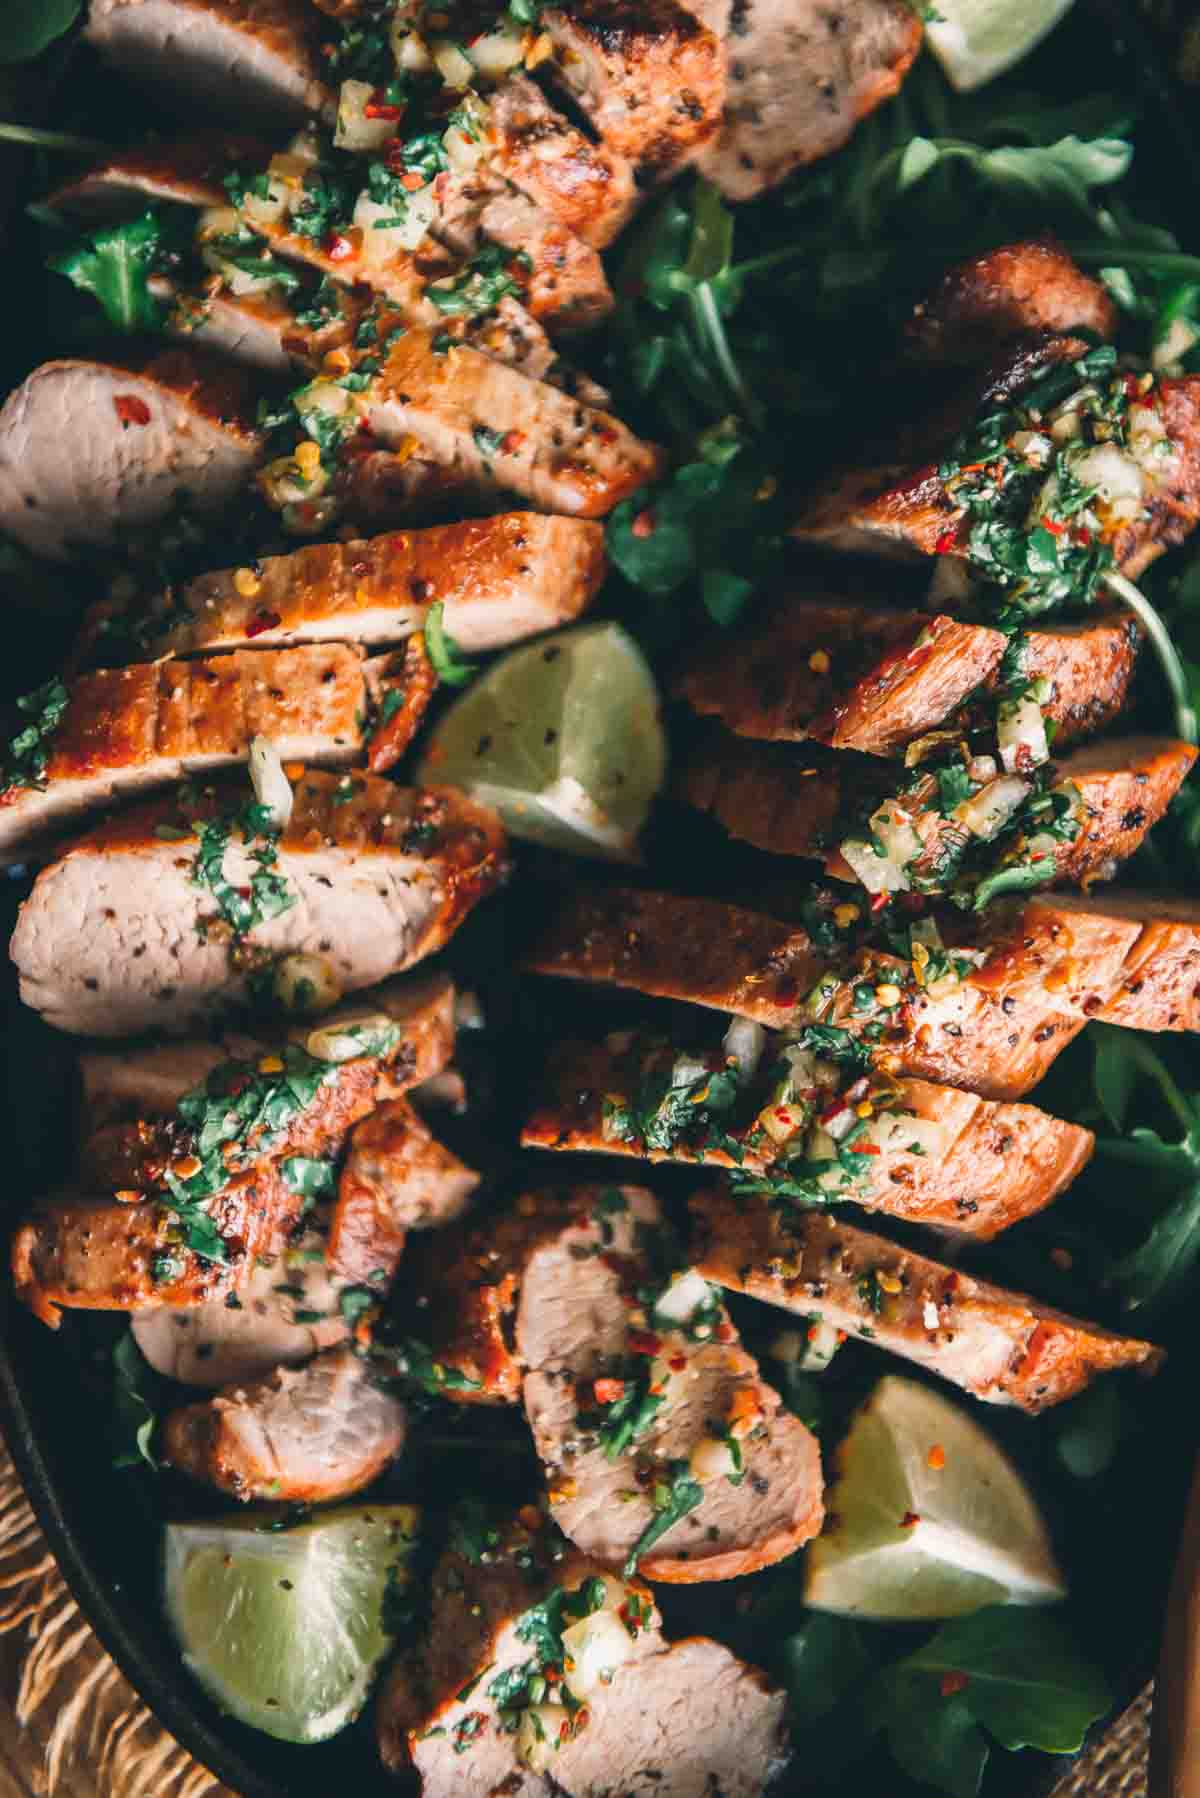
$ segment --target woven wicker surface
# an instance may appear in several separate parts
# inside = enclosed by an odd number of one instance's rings
[[[0,1798],[237,1798],[184,1751],[158,1724],[107,1656],[71,1598],[4,1449],[0,1443]],[[1054,1798],[1144,1798],[1151,1695],[1148,1686],[1092,1754],[1077,1763],[1055,1789]]]

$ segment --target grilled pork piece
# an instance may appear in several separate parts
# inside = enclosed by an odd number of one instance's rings
[[[384,1763],[397,1773],[417,1769],[426,1798],[502,1792],[536,1798],[564,1792],[583,1798],[654,1791],[672,1798],[701,1798],[718,1788],[730,1798],[751,1798],[778,1774],[788,1754],[782,1695],[718,1644],[695,1638],[667,1647],[650,1591],[638,1582],[618,1580],[564,1545],[554,1528],[537,1527],[537,1509],[526,1505],[515,1519],[498,1519],[487,1529],[484,1560],[449,1549],[433,1574],[429,1639],[393,1664],[375,1709],[379,1744]],[[531,1705],[529,1680],[564,1672],[550,1658],[558,1643],[534,1627],[539,1616],[560,1617],[569,1693],[587,1699],[570,1724],[556,1676],[544,1701]]]
[[[1089,533],[1111,551],[1116,569],[1135,580],[1159,555],[1185,541],[1200,516],[1200,376],[1159,380],[1137,399],[1130,416],[1136,415],[1139,428],[1131,430],[1129,450],[1102,446],[1093,464],[1098,497],[1090,508],[1100,528]],[[952,496],[939,475],[937,460],[869,466],[842,473],[808,499],[791,533],[798,541],[823,549],[912,559],[965,551],[970,528],[966,508]]]
[[[725,41],[728,81],[722,129],[700,158],[700,169],[730,200],[750,200],[783,180],[797,168],[832,154],[848,140],[858,122],[896,92],[921,47],[921,23],[904,0],[855,0],[851,6],[829,7],[824,0],[799,0],[783,6],[778,0],[734,0]]]
[[[397,974],[439,949],[503,871],[504,836],[494,814],[454,790],[401,788],[373,776],[305,772],[296,780],[291,820],[277,838],[245,823],[251,792],[242,785],[178,791],[118,815],[76,841],[40,874],[21,910],[10,947],[25,1003],[59,1028],[87,1035],[125,1036],[156,1027],[185,1035],[246,1000],[286,955],[312,957],[315,976],[350,992]]]
[[[550,104],[541,89],[524,75],[515,75],[506,80],[490,97],[486,126],[488,164],[582,241],[599,250],[611,245],[640,202],[632,165],[606,145],[591,141]]]
[[[676,0],[574,0],[570,8],[545,8],[539,23],[555,46],[550,71],[585,113],[605,146],[640,166],[642,177],[664,178],[696,158],[720,126],[726,86],[726,55],[716,36]]]
[[[836,597],[785,598],[751,634],[704,643],[683,672],[676,688],[698,714],[718,716],[727,729],[742,736],[774,740],[815,739],[832,747],[895,757],[914,739],[945,724],[978,688],[991,685],[1008,645],[1002,632],[947,615],[879,608]],[[1042,712],[1056,724],[1055,746],[1102,728],[1119,714],[1127,698],[1142,635],[1132,613],[1117,611],[1079,622],[1031,628],[1022,635],[1021,672],[1026,679],[1050,682]]]
[[[240,370],[195,353],[156,347],[142,355],[125,351],[121,362],[73,358],[44,363],[11,393],[0,411],[0,529],[35,554],[65,562],[94,547],[108,547],[155,526],[182,501],[197,515],[218,513],[246,485],[263,446],[254,422],[254,397]]]
[[[643,1159],[729,1168],[785,1198],[791,1191],[817,1205],[848,1201],[914,1222],[989,1238],[1047,1206],[1068,1187],[1092,1155],[1093,1134],[1025,1104],[1003,1104],[919,1079],[846,1069],[805,1046],[781,1050],[780,1068],[744,1085],[731,1073],[722,1049],[694,1051],[660,1039],[623,1038],[619,1045],[573,1043],[560,1046],[548,1071],[546,1094],[521,1131],[521,1145],[558,1151],[626,1155]]]
[[[468,1402],[513,1403],[521,1394],[547,1472],[553,1517],[577,1546],[613,1568],[625,1564],[654,1516],[650,1500],[616,1501],[615,1493],[648,1485],[637,1475],[689,1457],[729,1417],[750,1476],[744,1487],[706,1486],[702,1505],[637,1558],[646,1577],[671,1581],[732,1577],[780,1559],[817,1530],[821,1512],[819,1468],[807,1432],[779,1410],[778,1395],[763,1383],[728,1321],[711,1310],[713,1294],[695,1279],[664,1295],[654,1317],[636,1307],[634,1288],[663,1285],[662,1269],[675,1253],[657,1203],[640,1188],[593,1186],[525,1194],[508,1215],[430,1238],[428,1264],[434,1273],[431,1336],[438,1362],[471,1382],[449,1395]],[[750,1503],[756,1475],[769,1482],[771,1499]],[[705,1448],[695,1462],[703,1479],[712,1451]]]
[[[353,1129],[348,1155],[340,1174],[329,1239],[328,1262],[331,1275],[352,1284],[367,1284],[382,1290],[381,1270],[389,1279],[401,1254],[408,1231],[441,1226],[461,1216],[481,1178],[435,1139],[423,1120],[406,1100],[398,1099],[382,1105]]]
[[[239,1289],[236,1309],[220,1298],[190,1309],[151,1306],[133,1313],[130,1327],[141,1353],[158,1372],[180,1383],[210,1389],[262,1379],[279,1367],[298,1365],[348,1339],[349,1325],[340,1308],[340,1293],[352,1282],[332,1276],[326,1261],[326,1236],[307,1219],[300,1232],[290,1238],[285,1249],[257,1263]]]
[[[1084,933],[1102,918],[1113,928],[1131,927],[1137,934],[1121,966],[1119,983],[1106,991],[1102,1004],[1097,1005],[1098,992],[1089,989],[1091,969],[1075,965],[1069,991],[1081,1011],[1115,1025],[1150,1031],[1200,1031],[1200,903],[1186,896],[1132,893],[1120,893],[1101,896],[1056,895],[1056,915],[1064,932]]]
[[[1063,333],[1086,330],[1103,340],[1116,334],[1118,316],[1114,302],[1101,282],[1085,274],[1051,238],[1018,241],[981,254],[947,270],[930,295],[915,306],[903,332],[903,353],[913,361],[939,366],[976,365],[993,355],[1004,340],[1021,338],[1035,332]]]
[[[141,615],[109,606],[95,609],[85,628],[81,657],[95,644],[106,657],[129,642],[137,654],[182,656],[252,644],[257,648],[336,639],[378,647],[392,646],[420,630],[433,604],[443,605],[443,628],[465,653],[494,649],[574,620],[587,608],[603,581],[606,564],[601,526],[589,521],[513,512],[414,531],[394,532],[372,539],[314,545],[261,561],[254,570],[228,569],[198,577],[172,593],[160,595]]]
[[[201,775],[245,761],[255,736],[269,740],[284,759],[342,766],[362,755],[378,689],[374,671],[352,647],[330,643],[258,654],[250,651],[187,662],[173,661],[94,671],[77,677],[68,688],[47,688],[30,697],[21,720],[45,725],[35,756],[41,768],[11,749],[0,793],[0,858],[19,859],[91,811],[192,775]]]
[[[636,438],[620,421],[465,345],[440,353],[433,331],[411,328],[390,346],[383,369],[357,399],[375,444],[393,447],[414,442],[430,457],[470,481],[518,494],[541,510],[585,517],[603,517],[623,498],[654,477],[662,464],[658,450]]]
[[[316,16],[303,0],[91,0],[86,36],[103,57],[132,78],[178,97],[185,105],[240,121],[250,117],[297,125],[311,112],[335,109],[335,101],[322,79]]]
[[[927,894],[949,890],[960,870],[962,845],[980,857],[997,827],[981,820],[981,836],[968,818],[977,817],[988,788],[944,812],[934,774],[917,787],[918,771],[885,779],[877,763],[858,763],[851,757],[772,753],[775,745],[742,745],[727,771],[724,764],[725,741],[706,744],[684,770],[680,792],[713,814],[732,834],[770,852],[808,857],[825,855],[827,872],[841,881],[858,878],[838,847],[839,839],[860,836],[864,821],[887,799],[893,819],[902,813],[914,833],[913,859],[893,877]],[[1065,802],[1075,835],[1041,838],[1036,817],[996,855],[995,867],[1033,862],[1045,870],[1041,884],[1082,883],[1110,878],[1137,849],[1175,796],[1196,759],[1195,747],[1171,738],[1134,737],[1089,744],[1047,767],[1049,803]],[[1013,785],[1016,804],[1021,794],[1008,776],[997,775],[993,790]]]
[[[163,1458],[175,1468],[244,1502],[271,1498],[285,1502],[319,1503],[350,1495],[368,1486],[402,1449],[408,1417],[403,1403],[377,1385],[368,1361],[344,1346],[326,1351],[300,1369],[281,1367],[254,1382],[230,1385],[211,1398],[172,1411],[164,1421]]]
[[[668,1281],[656,1306],[641,1308],[634,1288],[663,1285],[655,1248],[669,1264],[670,1238],[656,1201],[641,1189],[596,1187],[537,1197],[529,1231],[539,1245],[524,1263],[514,1342],[526,1368],[522,1400],[547,1477],[553,1519],[577,1547],[605,1565],[673,1584],[737,1577],[781,1560],[818,1531],[822,1518],[820,1463],[815,1441],[801,1423],[785,1411],[703,1281]],[[685,1472],[699,1484],[699,1502],[664,1531],[653,1499],[656,1481],[675,1481]],[[547,1216],[557,1214],[558,1230],[546,1240]],[[746,1477],[736,1486],[727,1477],[731,1468]]]
[[[74,217],[102,221],[128,214],[138,201],[161,201],[198,208],[224,205],[228,198],[224,184],[225,177],[244,164],[265,165],[271,154],[270,147],[259,140],[222,131],[207,131],[145,145],[122,147],[52,192],[47,202],[53,210]]]
[[[360,1001],[333,1009],[318,1026],[298,1026],[278,1050],[242,1042],[242,1056],[227,1058],[214,1046],[206,1077],[182,1094],[169,1115],[156,1103],[139,1117],[131,1100],[86,1142],[78,1175],[80,1196],[50,1197],[17,1229],[11,1252],[17,1293],[45,1323],[57,1328],[60,1308],[139,1310],[146,1307],[197,1305],[238,1292],[262,1257],[282,1253],[306,1200],[302,1163],[338,1154],[348,1130],[383,1098],[397,1097],[445,1065],[453,1045],[453,986],[443,978],[391,981],[373,993],[368,1014]],[[229,1089],[241,1103],[230,1114],[234,1135],[207,1147],[202,1128]],[[163,1097],[171,1051],[144,1051]],[[341,1052],[361,1050],[340,1063],[309,1052],[306,1043]],[[200,1055],[175,1050],[176,1064],[194,1074]],[[122,1051],[128,1081],[139,1058]],[[258,1113],[248,1107],[247,1092],[262,1102]],[[95,1056],[92,1083],[102,1082]]]
[[[781,1212],[757,1198],[742,1199],[713,1188],[690,1201],[697,1227],[694,1249],[698,1271],[718,1284],[874,1342],[881,1348],[917,1363],[987,1402],[1015,1405],[1032,1413],[1074,1397],[1100,1372],[1133,1365],[1153,1373],[1163,1357],[1150,1343],[1124,1337],[924,1257],[889,1240],[849,1226],[822,1212],[791,1207]]]

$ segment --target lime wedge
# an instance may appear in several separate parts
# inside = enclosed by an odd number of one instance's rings
[[[294,1528],[263,1529],[261,1515],[167,1525],[165,1544],[165,1592],[167,1611],[189,1669],[221,1707],[245,1723],[286,1741],[313,1742],[332,1736],[354,1718],[365,1701],[377,1664],[393,1643],[384,1623],[383,1600],[389,1584],[405,1578],[404,1563],[414,1544],[419,1514],[411,1505],[341,1506]]]
[[[636,839],[665,775],[666,747],[657,688],[646,661],[629,635],[616,623],[599,623],[560,632],[514,650],[491,667],[448,711],[435,729],[418,778],[426,783],[456,786],[498,811],[512,835],[575,854],[627,860],[636,855]]]
[[[880,1381],[855,1418],[837,1453],[826,1529],[809,1550],[805,1597],[812,1608],[881,1619],[949,1619],[995,1603],[1044,1603],[1065,1596],[1065,1586],[1036,1503],[1011,1461],[962,1407],[915,1381],[889,1375]]]
[[[989,82],[1022,60],[1052,29],[1069,10],[1073,0],[934,0],[934,12],[926,24],[926,40],[953,87],[960,92],[970,91]]]

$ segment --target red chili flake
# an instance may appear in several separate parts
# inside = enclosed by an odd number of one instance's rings
[[[870,909],[873,913],[877,913],[886,907],[889,901],[889,895],[884,891],[873,896],[871,900]]]
[[[295,335],[288,335],[281,338],[281,346],[285,352],[291,355],[303,357],[309,353],[309,345],[305,338]]]
[[[354,254],[354,246],[352,240],[343,233],[333,233],[326,240],[325,251],[330,260],[337,262],[346,260]]]
[[[144,426],[151,422],[151,411],[147,404],[139,396],[131,394],[121,394],[114,397],[113,403],[115,411],[123,426],[135,425]]]
[[[920,1514],[907,1510],[900,1520],[900,1527],[907,1529],[913,1527],[920,1522]]]
[[[673,1372],[680,1372],[684,1371],[687,1365],[687,1358],[682,1354],[677,1354],[670,1358],[668,1365]]]
[[[1092,533],[1086,526],[1080,526],[1072,533],[1072,540],[1078,547],[1089,547],[1092,541]]]
[[[723,1321],[716,1325],[714,1332],[716,1340],[722,1343],[728,1343],[734,1340],[735,1332],[731,1323]]]
[[[252,638],[264,632],[278,627],[281,623],[280,614],[260,609],[245,626],[247,638]]]
[[[791,1124],[791,1118],[787,1106],[780,1106],[775,1108],[775,1114],[777,1119],[786,1124]]]
[[[625,1384],[623,1380],[612,1378],[600,1378],[593,1381],[593,1392],[598,1403],[606,1405],[615,1402],[624,1396]]]
[[[421,188],[425,183],[421,174],[414,170],[410,170],[401,175],[401,185],[408,191],[415,191]]]
[[[942,555],[950,553],[956,546],[957,542],[958,530],[957,526],[951,526],[944,529],[937,539],[935,545],[936,553]]]
[[[1131,373],[1126,373],[1123,378],[1124,397],[1131,400],[1139,397],[1141,393],[1140,377]]]
[[[969,1677],[963,1672],[947,1672],[941,1677],[940,1690],[942,1696],[948,1698],[964,1690],[969,1684]]]
[[[791,981],[783,981],[777,984],[775,991],[776,1003],[782,1006],[793,1006],[798,1003],[801,995],[798,983]]]
[[[1043,1352],[1051,1337],[1051,1332],[1043,1323],[1039,1323],[1029,1338],[1024,1357],[1020,1365],[1019,1372],[1021,1376],[1028,1376],[1040,1361]]]
[[[1053,535],[1057,537],[1068,531],[1069,528],[1065,521],[1059,521],[1052,518],[1048,515],[1043,515],[1040,520],[1041,526]]]
[[[881,1154],[880,1146],[873,1143],[857,1142],[848,1146],[848,1151],[856,1155],[877,1156]]]
[[[510,430],[503,437],[499,446],[501,454],[515,454],[522,446],[526,440],[526,434],[518,430]]]
[[[660,1339],[655,1333],[635,1329],[629,1331],[628,1340],[628,1346],[633,1353],[651,1356],[657,1354],[660,1346]]]
[[[631,523],[631,533],[635,538],[644,539],[650,537],[656,529],[656,519],[652,509],[646,509],[639,513]]]
[[[364,107],[364,116],[369,119],[380,119],[390,121],[399,121],[403,115],[403,108],[388,102],[383,95],[383,90],[376,90]]]

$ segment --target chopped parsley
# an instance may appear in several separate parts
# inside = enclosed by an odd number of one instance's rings
[[[636,1540],[622,1570],[624,1578],[631,1578],[636,1572],[640,1559],[678,1522],[701,1504],[704,1494],[703,1486],[691,1475],[688,1462],[681,1459],[669,1462],[662,1476],[656,1480],[651,1493],[654,1515]]]
[[[50,741],[61,726],[69,701],[68,689],[57,677],[37,689],[16,699],[17,709],[28,721],[10,741],[1,776],[0,792],[20,788],[44,788]]]
[[[520,297],[523,290],[520,281],[513,276],[513,266],[527,271],[531,264],[526,252],[513,252],[497,244],[485,244],[452,280],[431,284],[426,291],[426,297],[443,315],[480,317],[492,311],[504,297]]]
[[[199,844],[192,871],[192,884],[208,890],[216,902],[219,913],[239,939],[260,925],[290,910],[297,902],[284,876],[276,871],[279,830],[271,823],[268,808],[253,802],[236,814],[197,823]],[[246,887],[235,887],[225,875],[225,855],[236,830],[250,849],[250,858],[256,869]]]

